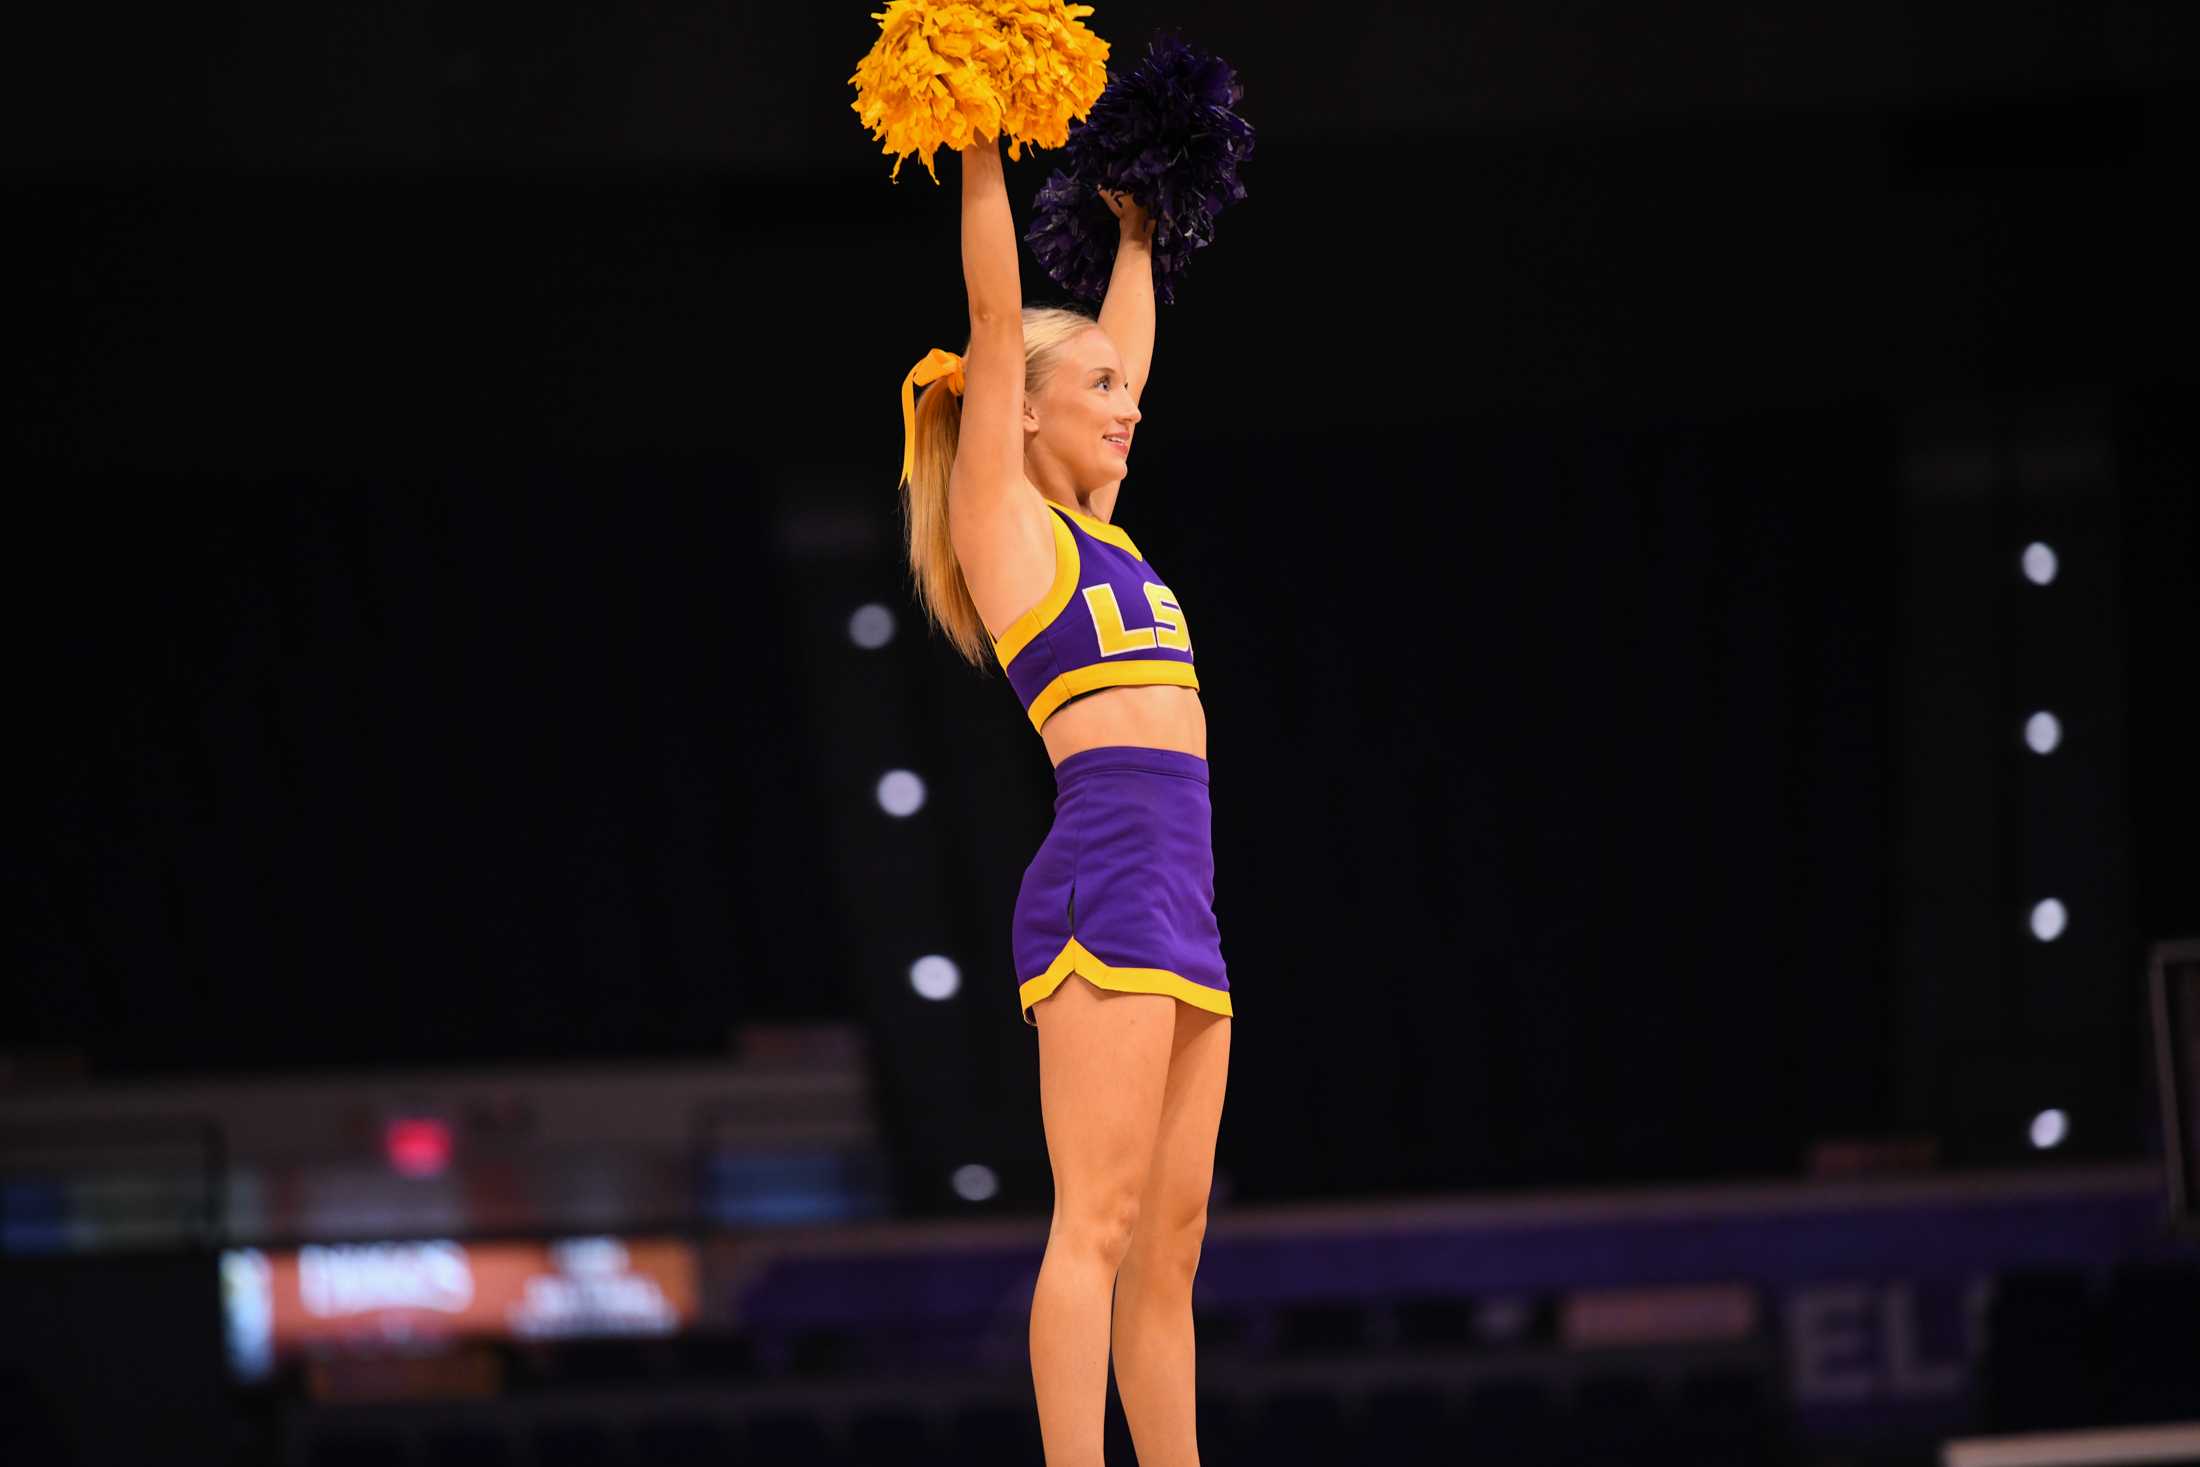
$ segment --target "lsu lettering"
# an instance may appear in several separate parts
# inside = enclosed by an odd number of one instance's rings
[[[1150,581],[1142,584],[1155,625],[1127,628],[1112,585],[1103,583],[1084,588],[1083,595],[1091,615],[1102,657],[1131,651],[1161,647],[1189,652],[1191,643],[1182,610],[1167,587]]]

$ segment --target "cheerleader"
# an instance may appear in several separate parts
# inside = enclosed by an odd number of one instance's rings
[[[1029,1345],[1041,1434],[1048,1467],[1100,1467],[1110,1357],[1141,1467],[1197,1467],[1193,1281],[1204,1235],[1230,1054],[1233,1002],[1216,923],[1206,726],[1185,600],[1143,553],[1119,517],[1154,352],[1157,278],[1166,303],[1190,253],[1210,242],[1214,213],[1244,194],[1235,167],[1251,150],[1251,128],[1230,109],[1241,94],[1226,63],[1170,38],[1125,76],[1105,77],[1106,44],[1078,24],[1089,5],[889,2],[879,43],[858,69],[856,110],[896,158],[945,148],[962,158],[960,234],[970,330],[963,353],[934,348],[903,379],[902,508],[914,590],[932,625],[975,667],[1000,666],[1055,770],[1054,820],[1019,885],[1011,932],[1019,1012],[1038,1033],[1041,1119],[1055,1188],[1051,1223],[1031,1307]],[[1065,148],[1071,165],[1042,188],[1030,243],[1057,284],[1100,308],[1025,306],[1000,143]]]
[[[1156,331],[1149,218],[1126,196],[1107,196],[1122,229],[1112,276],[1097,320],[1067,307],[1025,307],[998,137],[962,150],[961,236],[971,332],[963,355],[934,351],[911,376],[930,380],[916,407],[904,501],[912,577],[931,619],[970,661],[998,660],[1055,767],[1055,820],[1023,877],[1011,924],[1021,1013],[1038,1031],[1041,1116],[1056,1195],[1030,1316],[1031,1367],[1048,1467],[1100,1467],[1109,1360],[1142,1467],[1196,1465],[1193,1281],[1204,1233],[1230,1052],[1232,1001],[1214,913],[1207,733],[1184,603],[1115,519],[1140,426]]]

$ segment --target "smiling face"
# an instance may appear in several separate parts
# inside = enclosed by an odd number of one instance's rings
[[[1095,326],[1072,338],[1036,399],[1027,394],[1024,419],[1026,456],[1035,483],[1053,481],[1065,489],[1088,491],[1117,482],[1127,475],[1128,448],[1141,415],[1127,388],[1121,355],[1107,333]]]

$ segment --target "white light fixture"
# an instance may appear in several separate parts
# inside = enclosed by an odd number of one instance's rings
[[[2061,1109],[2049,1109],[2043,1111],[2033,1118],[2029,1130],[2031,1143],[2037,1149],[2046,1150],[2059,1145],[2067,1137],[2069,1130],[2068,1117]]]
[[[2034,542],[2026,546],[2022,554],[2022,563],[2024,574],[2034,584],[2043,586],[2052,582],[2057,574],[2058,562],[2055,552],[2043,542]]]
[[[861,606],[851,615],[848,626],[849,637],[857,647],[867,650],[875,650],[884,647],[893,639],[896,629],[895,619],[890,609],[880,603],[868,603]]]
[[[988,1200],[999,1193],[998,1177],[990,1167],[974,1163],[958,1167],[951,1176],[951,1184],[956,1195],[967,1201],[975,1202]]]
[[[943,955],[932,954],[919,958],[910,968],[910,981],[916,992],[924,998],[939,1001],[953,997],[959,991],[961,983],[959,968],[951,959]]]
[[[2034,752],[2043,755],[2052,752],[2061,742],[2061,729],[2059,721],[2052,712],[2040,711],[2030,715],[2025,726],[2025,742]]]
[[[2053,941],[2063,933],[2067,924],[2067,912],[2062,903],[2056,898],[2047,898],[2036,904],[2031,913],[2031,928],[2036,938],[2042,942]]]
[[[877,788],[877,798],[881,808],[891,815],[905,818],[923,807],[926,795],[924,783],[919,776],[909,770],[891,770],[880,779]]]

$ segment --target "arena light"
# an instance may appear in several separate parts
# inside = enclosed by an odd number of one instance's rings
[[[2043,755],[2050,753],[2060,744],[2061,730],[2059,721],[2053,713],[2046,711],[2032,713],[2025,724],[2025,739],[2028,746],[2036,753]]]
[[[885,646],[893,639],[896,629],[895,619],[890,609],[880,603],[868,603],[858,608],[851,616],[848,627],[849,638],[857,647],[867,650],[876,650]]]
[[[920,777],[908,770],[891,770],[881,778],[877,787],[877,800],[883,810],[896,817],[907,817],[923,807],[926,796],[925,786]]]
[[[2034,542],[2025,547],[2021,561],[2024,574],[2034,584],[2044,586],[2051,583],[2056,577],[2058,566],[2057,556],[2051,547],[2042,542]]]
[[[989,1200],[999,1193],[999,1179],[991,1167],[973,1163],[956,1168],[951,1177],[951,1184],[957,1196],[972,1202]]]
[[[2031,929],[2036,938],[2043,942],[2052,941],[2061,936],[2067,927],[2067,913],[2063,903],[2051,897],[2038,902],[2032,910],[2030,922]]]
[[[449,1124],[440,1118],[429,1116],[400,1116],[389,1119],[384,1126],[383,1147],[385,1156],[393,1170],[405,1176],[419,1178],[439,1176],[449,1168],[453,1150],[453,1138]]]
[[[2067,1137],[2069,1130],[2068,1117],[2064,1111],[2052,1108],[2043,1111],[2033,1118],[2029,1130],[2030,1140],[2035,1149],[2046,1150],[2059,1145]]]
[[[910,983],[919,996],[936,1001],[942,1001],[953,997],[960,989],[960,973],[958,965],[945,955],[931,954],[920,958],[910,967]]]

